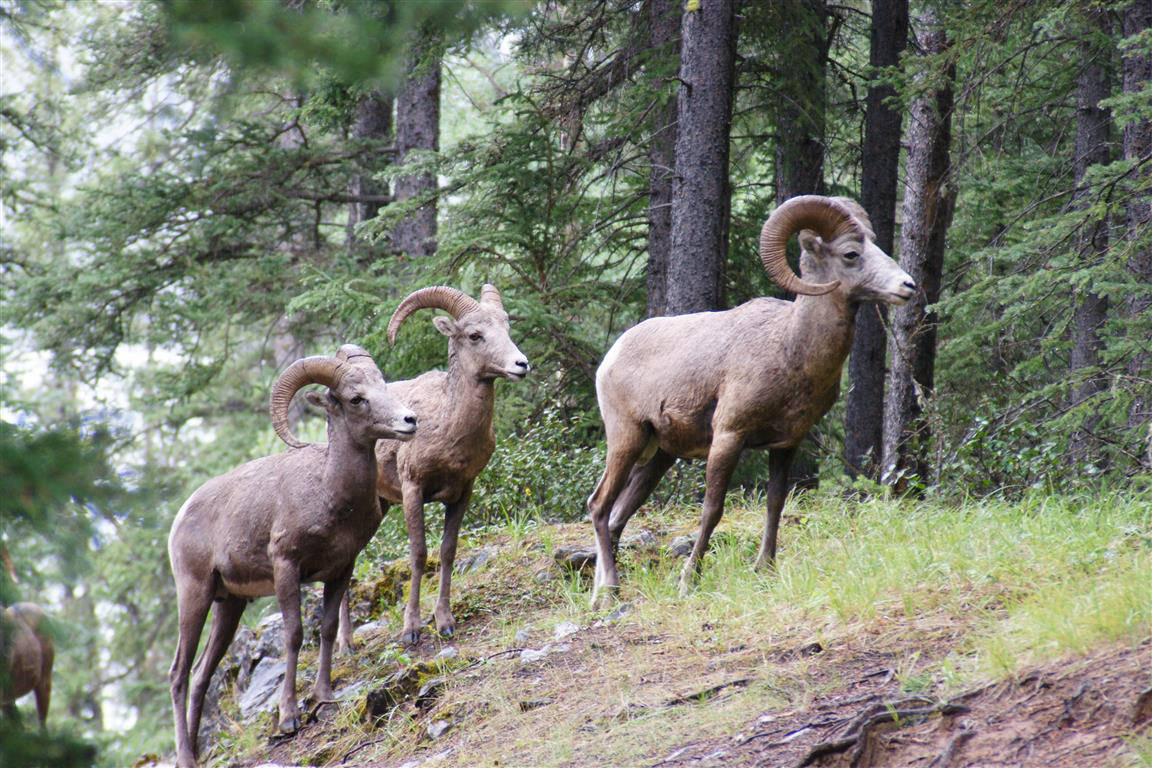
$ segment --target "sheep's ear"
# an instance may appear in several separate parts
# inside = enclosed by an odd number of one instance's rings
[[[436,316],[433,320],[434,325],[440,333],[448,337],[452,337],[456,333],[457,327],[455,322],[451,317],[445,316]]]
[[[798,235],[798,239],[801,249],[815,256],[824,256],[824,242],[816,233],[810,230],[802,230]]]
[[[323,393],[315,390],[310,390],[305,393],[304,397],[306,402],[310,405],[326,413],[330,410],[330,398]]]

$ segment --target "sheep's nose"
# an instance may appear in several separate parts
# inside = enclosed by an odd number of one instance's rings
[[[516,360],[515,364],[517,367],[523,369],[524,372],[528,372],[530,370],[530,366],[527,360]]]
[[[902,285],[912,291],[916,291],[917,287],[916,283],[911,280],[907,280],[902,283]]]
[[[417,425],[417,419],[415,415],[408,415],[403,418],[405,423],[414,427]]]

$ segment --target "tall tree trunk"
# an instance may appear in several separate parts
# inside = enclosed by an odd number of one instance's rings
[[[381,92],[375,91],[361,96],[357,103],[350,131],[350,137],[359,142],[369,141],[379,144],[379,148],[370,152],[361,163],[362,172],[352,178],[349,194],[356,196],[387,196],[389,184],[374,177],[387,165],[382,149],[392,136],[392,116],[393,100]],[[358,248],[362,246],[354,234],[356,226],[375,217],[382,204],[378,202],[353,202],[349,204],[348,222],[346,240],[350,248]]]
[[[775,201],[777,205],[794,196],[806,194],[823,194],[825,189],[823,175],[826,117],[826,61],[831,35],[827,27],[828,12],[825,0],[781,0],[778,4],[782,18],[789,22],[782,71],[777,72],[780,94],[775,130],[776,190]]]
[[[727,253],[728,220],[730,215],[729,140],[734,82],[735,31],[733,0],[700,0],[696,7],[687,6],[681,22],[681,54],[676,157],[672,207],[672,242],[668,267],[667,312],[673,314],[719,309],[724,305],[724,269]]]
[[[858,307],[854,338],[849,363],[850,388],[846,396],[844,457],[847,470],[854,477],[861,473],[875,479],[882,449],[883,403],[886,339],[879,305],[868,304]],[[861,202],[872,221],[876,245],[888,254],[893,253],[896,187],[901,131],[901,109],[888,104],[897,95],[891,86],[869,87],[866,101],[865,132],[862,171]],[[908,0],[873,0],[869,60],[872,68],[896,66],[906,45],[908,21]]]
[[[778,4],[781,17],[787,26],[783,41],[786,46],[780,58],[782,67],[775,73],[781,91],[776,114],[775,181],[777,206],[796,195],[825,193],[823,176],[826,121],[826,70],[827,54],[834,31],[828,28],[828,12],[825,0],[781,0]],[[801,442],[790,468],[789,486],[803,488],[818,487],[819,469],[819,452],[810,435]]]
[[[650,198],[648,216],[647,317],[663,316],[667,310],[667,277],[669,256],[672,246],[672,207],[675,164],[677,101],[675,87],[661,84],[660,90],[668,92],[666,101],[653,111],[653,133],[649,149],[650,173]],[[652,70],[656,77],[674,80],[679,58],[680,21],[679,6],[676,0],[649,0],[649,42],[652,49]]]
[[[1152,164],[1145,162],[1138,173],[1136,184],[1138,189],[1143,188],[1143,193],[1134,195],[1126,205],[1125,217],[1128,238],[1134,241],[1144,240],[1129,257],[1128,268],[1136,279],[1152,290],[1152,245],[1148,241],[1152,226],[1152,206],[1148,186],[1152,179]],[[1152,83],[1152,56],[1132,48],[1125,56],[1123,62],[1123,90],[1126,95],[1134,95],[1150,87]],[[1129,409],[1128,422],[1131,428],[1143,427],[1145,431],[1144,466],[1152,470],[1152,401],[1146,384],[1134,384],[1137,393]],[[1123,150],[1125,160],[1136,162],[1152,153],[1152,119],[1135,119],[1123,128]],[[1152,5],[1145,0],[1133,0],[1123,12],[1123,37],[1129,39],[1152,28]],[[1128,364],[1128,374],[1135,380],[1152,378],[1149,373],[1152,357],[1145,345],[1143,350],[1137,351]],[[1135,295],[1127,301],[1129,317],[1134,319],[1152,313],[1152,300],[1146,295]]]
[[[885,399],[883,450],[883,478],[902,491],[911,473],[926,481],[930,473],[927,452],[931,428],[923,414],[923,402],[933,390],[936,351],[937,315],[925,309],[939,300],[946,234],[951,221],[956,190],[948,181],[955,66],[949,66],[940,87],[923,92],[911,105],[907,139],[909,147],[903,201],[900,264],[921,289],[912,301],[890,313],[893,337],[889,345],[890,368]],[[937,56],[948,50],[947,34],[930,6],[918,21],[920,47],[925,56]],[[919,79],[930,77],[933,73],[925,72]]]
[[[1091,205],[1092,190],[1084,180],[1089,168],[1109,161],[1110,111],[1099,104],[1110,95],[1109,55],[1100,42],[1108,36],[1108,17],[1103,10],[1088,11],[1088,28],[1079,45],[1081,71],[1077,86],[1077,110],[1074,167],[1076,187],[1072,205],[1084,209]],[[1077,294],[1073,318],[1070,368],[1074,383],[1071,394],[1072,404],[1079,404],[1106,388],[1106,379],[1097,371],[1102,343],[1100,331],[1107,317],[1108,299],[1090,290],[1079,290]],[[1085,266],[1092,264],[1108,249],[1107,221],[1101,219],[1086,222],[1080,237],[1079,260]],[[1088,459],[1095,441],[1090,434],[1097,420],[1090,415],[1072,437],[1071,450],[1074,461],[1084,461]]]
[[[414,39],[406,64],[405,75],[396,100],[396,135],[397,163],[404,164],[414,150],[439,151],[440,96],[442,43],[434,34],[424,31]],[[396,178],[394,198],[398,201],[431,198],[397,225],[393,233],[393,245],[398,252],[409,258],[427,257],[435,253],[437,229],[436,175],[429,173],[420,173]]]

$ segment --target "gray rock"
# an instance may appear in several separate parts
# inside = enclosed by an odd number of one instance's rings
[[[530,632],[528,628],[520,628],[515,634],[513,642],[518,647],[523,647],[527,646],[530,640]]]
[[[435,740],[439,738],[451,728],[451,723],[447,720],[435,720],[427,726],[427,733],[430,739]]]
[[[533,577],[534,583],[543,584],[556,580],[556,574],[549,568],[544,568],[535,573]]]
[[[619,544],[619,549],[631,549],[655,547],[657,543],[657,537],[653,532],[647,529],[642,529],[635,533],[628,535],[622,537]]]
[[[417,693],[415,701],[418,707],[425,708],[431,704],[446,684],[446,678],[438,677],[427,681],[422,685]]]
[[[238,701],[238,705],[242,718],[248,720],[258,713],[275,708],[277,704],[276,697],[285,674],[286,666],[285,662],[270,658],[263,658],[253,671],[248,685]]]
[[[581,627],[573,622],[566,621],[560,623],[555,627],[554,634],[554,641],[560,641],[567,637],[580,631]]]
[[[534,649],[526,648],[521,651],[519,659],[523,663],[529,663],[541,660],[547,656],[550,650],[551,646],[547,644],[539,649]]]
[[[569,547],[560,547],[554,550],[554,558],[557,563],[564,567],[574,570],[587,570],[595,567],[596,557],[596,551],[592,550]]]
[[[482,548],[470,553],[456,561],[455,571],[460,574],[464,574],[478,570],[485,566],[492,557],[493,553],[490,549]]]
[[[611,625],[617,623],[623,618],[632,612],[632,603],[624,603],[620,605],[611,613],[594,623],[593,626],[598,628]]]
[[[367,681],[362,680],[350,684],[341,688],[334,692],[335,699],[342,701],[355,698],[360,694],[367,685]]]
[[[363,638],[383,630],[386,628],[386,622],[377,620],[369,622],[358,627],[353,632],[353,639]]]
[[[446,646],[439,651],[434,658],[444,660],[453,659],[459,657],[459,651],[454,646]]]
[[[696,536],[680,536],[673,539],[667,547],[668,552],[673,555],[679,557],[687,557],[692,551],[696,542]]]

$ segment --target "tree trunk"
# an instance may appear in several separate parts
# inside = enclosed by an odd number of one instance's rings
[[[1089,28],[1079,44],[1081,71],[1077,86],[1077,110],[1074,167],[1076,189],[1072,204],[1079,209],[1091,206],[1092,190],[1084,180],[1090,166],[1109,162],[1110,111],[1099,104],[1110,95],[1109,56],[1099,43],[1101,37],[1107,38],[1108,20],[1104,11],[1089,11]],[[1072,404],[1079,404],[1106,388],[1106,380],[1097,369],[1102,343],[1099,333],[1107,317],[1108,299],[1090,290],[1077,290],[1073,320],[1070,368],[1074,383],[1071,394]],[[1082,230],[1079,245],[1079,261],[1085,266],[1092,264],[1106,252],[1108,245],[1106,220],[1087,221]],[[1090,435],[1097,418],[1090,415],[1072,436],[1071,451],[1074,461],[1086,461],[1096,440]]]
[[[650,171],[650,199],[648,213],[647,317],[663,316],[667,310],[667,277],[669,256],[672,245],[672,206],[675,163],[677,104],[675,87],[661,84],[660,90],[667,93],[666,101],[653,111],[653,133],[649,149]],[[679,57],[680,17],[678,3],[674,0],[649,0],[649,42],[652,49],[652,69],[655,77],[674,79]]]
[[[413,151],[439,151],[440,93],[442,42],[432,34],[424,32],[414,39],[405,67],[405,74],[396,102],[396,136],[397,162],[402,165],[409,160]],[[420,173],[396,178],[394,198],[398,203],[414,199],[427,201],[398,224],[393,233],[393,245],[398,252],[409,258],[429,257],[436,252],[437,226],[436,175],[429,173]]]
[[[735,37],[733,0],[701,0],[693,10],[686,9],[681,24],[681,56],[677,111],[678,123],[672,209],[672,242],[668,267],[667,312],[673,314],[719,309],[724,305],[724,268],[727,252],[728,219],[730,214],[729,139],[733,93]]]
[[[782,56],[782,67],[775,73],[780,91],[774,131],[776,136],[775,159],[775,201],[778,205],[795,196],[807,194],[824,194],[825,186],[823,177],[826,119],[826,62],[832,34],[827,25],[828,13],[825,0],[782,0],[779,5],[781,16],[788,24],[786,55]],[[800,443],[789,470],[788,487],[813,489],[819,486],[819,451],[809,435]]]
[[[359,142],[370,141],[379,144],[381,150],[392,136],[392,114],[393,102],[391,98],[378,91],[361,96],[357,104],[350,132],[351,138]],[[387,165],[383,152],[373,149],[361,163],[362,173],[355,176],[350,185],[349,194],[359,196],[384,196],[388,194],[388,184],[374,177]],[[375,202],[354,202],[349,204],[347,242],[350,248],[358,248],[364,246],[355,235],[356,225],[375,218],[382,204]]]
[[[876,479],[882,448],[883,404],[886,342],[880,305],[866,304],[858,308],[849,366],[850,388],[846,395],[844,460],[850,476],[863,474]],[[901,131],[901,110],[886,103],[897,95],[891,86],[869,87],[866,103],[864,150],[862,161],[861,203],[872,220],[876,245],[887,254],[893,253],[896,187]],[[896,66],[906,44],[908,21],[908,0],[874,0],[870,36],[870,64],[872,68]]]
[[[924,92],[911,104],[908,131],[908,154],[903,202],[900,264],[920,288],[915,299],[890,313],[893,337],[889,345],[890,364],[885,401],[883,448],[883,479],[903,491],[911,474],[926,482],[929,476],[928,449],[931,428],[923,413],[923,404],[933,390],[936,343],[937,315],[925,309],[939,300],[946,234],[951,221],[956,191],[948,182],[955,67],[950,64],[940,88]],[[921,48],[926,56],[938,56],[948,49],[947,33],[930,7],[919,20]]]
[[[1152,288],[1152,248],[1147,239],[1152,226],[1152,201],[1146,188],[1152,178],[1152,164],[1145,162],[1138,174],[1136,185],[1144,191],[1131,197],[1126,206],[1125,215],[1128,238],[1134,241],[1145,238],[1129,257],[1128,268],[1137,281]],[[1133,355],[1128,364],[1128,374],[1133,378],[1136,394],[1129,408],[1128,423],[1132,429],[1143,427],[1145,431],[1144,466],[1152,470],[1152,435],[1146,432],[1152,419],[1152,399],[1148,394],[1148,385],[1134,382],[1148,379],[1152,357],[1146,345]],[[1126,95],[1133,95],[1147,88],[1152,81],[1152,56],[1133,49],[1123,59],[1123,90]],[[1125,125],[1123,135],[1123,149],[1125,160],[1136,162],[1152,153],[1152,119],[1137,119]],[[1125,10],[1123,16],[1123,38],[1130,39],[1152,27],[1152,5],[1145,0],[1135,0]],[[1152,312],[1152,300],[1146,295],[1134,295],[1128,302],[1128,315],[1134,319]]]
[[[779,4],[783,18],[792,23],[788,43],[788,54],[783,71],[778,72],[780,95],[775,130],[776,192],[775,199],[777,206],[796,195],[824,193],[823,171],[826,116],[826,61],[830,38],[827,22],[828,14],[825,0],[782,0]]]

